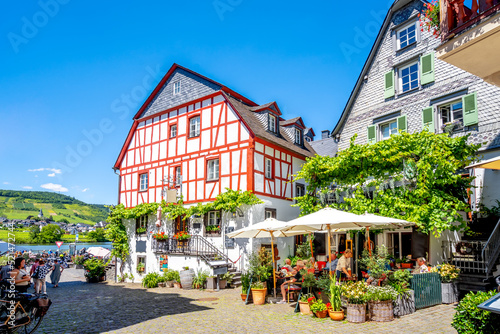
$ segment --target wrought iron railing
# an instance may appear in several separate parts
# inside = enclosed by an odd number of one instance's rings
[[[164,240],[158,240],[154,239],[152,243],[152,248],[155,253],[172,254],[180,254],[200,257],[207,261],[221,260],[231,264],[232,266],[233,262],[226,255],[215,246],[203,237],[199,235],[193,235],[188,240],[178,240],[173,238],[169,238]]]
[[[500,10],[500,3],[492,0],[440,0],[441,20],[440,25],[441,33],[441,37],[443,41],[461,32],[476,23]]]
[[[455,241],[443,241],[444,252],[448,262],[460,268],[462,272],[481,273],[486,273],[486,264],[484,256],[482,253],[486,245],[486,241],[468,240],[460,240],[459,242]]]
[[[485,259],[485,265],[486,275],[493,271],[496,266],[498,259],[500,255],[500,221],[499,219],[494,230],[490,236],[483,249],[481,254],[483,259]]]

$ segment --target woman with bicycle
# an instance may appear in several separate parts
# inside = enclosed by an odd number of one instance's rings
[[[19,257],[15,259],[14,269],[11,272],[11,279],[14,279],[15,283],[15,287],[17,291],[22,292],[27,292],[27,290],[30,285],[31,276],[29,274],[26,270],[25,267],[25,259]]]

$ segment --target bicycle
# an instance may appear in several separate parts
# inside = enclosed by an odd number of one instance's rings
[[[0,298],[0,333],[4,334],[17,333],[30,334],[35,332],[41,323],[52,302],[48,298],[46,295],[42,295],[27,293],[20,293],[16,291],[8,290],[2,290],[2,298]]]

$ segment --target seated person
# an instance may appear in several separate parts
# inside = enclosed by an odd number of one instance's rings
[[[331,255],[332,260],[330,262],[328,255],[327,258],[327,263],[323,270],[330,271],[330,267],[332,271],[335,271],[338,263],[337,255],[335,253]]]
[[[310,266],[309,266],[310,268],[316,270],[314,271],[318,270],[318,266],[317,262],[316,262],[314,257],[311,257],[310,260]]]
[[[427,273],[430,271],[426,265],[426,261],[424,257],[418,257],[416,263],[417,261],[417,265],[416,268],[413,270],[412,274]]]
[[[287,258],[285,261],[285,265],[281,268],[284,269],[288,272],[292,271],[293,269],[291,265],[291,260]]]
[[[298,282],[296,281],[301,282],[302,280],[302,274],[299,272],[304,268],[304,264],[303,261],[297,261],[297,265],[296,266],[292,272],[294,275],[291,279],[282,283],[280,287],[281,293],[283,297],[282,301],[281,301],[277,303],[282,304],[286,303],[286,288],[292,284],[289,283]]]

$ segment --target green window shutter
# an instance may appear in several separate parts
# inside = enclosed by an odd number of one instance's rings
[[[372,126],[368,126],[367,130],[368,134],[368,143],[371,144],[376,142],[376,126],[374,125],[370,125]]]
[[[422,56],[420,59],[421,67],[421,85],[423,85],[434,82],[435,81],[434,60],[434,52]]]
[[[433,133],[435,132],[434,119],[434,112],[433,107],[428,107],[423,109],[422,113],[422,117],[423,129],[425,129],[430,132]]]
[[[407,119],[406,115],[404,115],[397,118],[397,123],[398,131],[407,132]]]
[[[462,97],[463,107],[463,118],[464,126],[468,126],[473,125],[478,123],[478,118],[477,97],[477,93],[473,93]]]
[[[385,85],[384,98],[386,99],[394,96],[395,95],[394,76],[394,71],[392,70],[388,72],[387,72],[384,77],[385,79]]]

